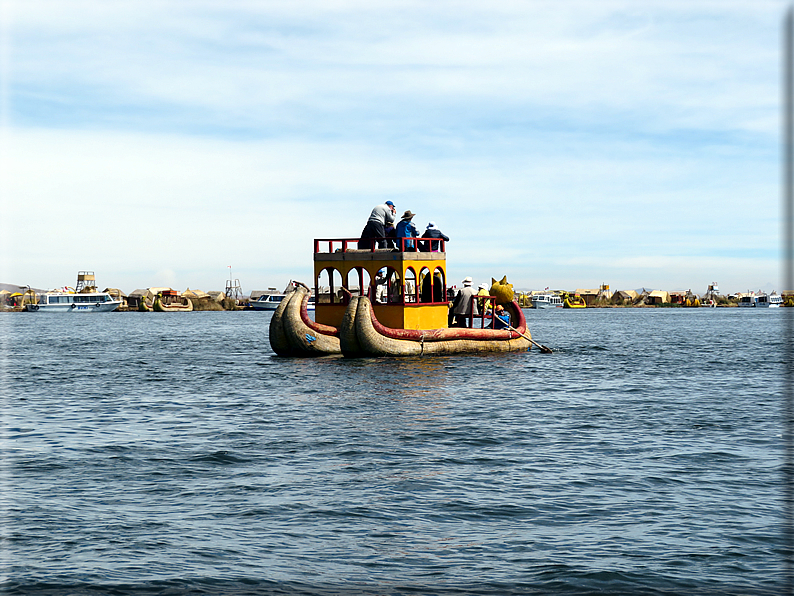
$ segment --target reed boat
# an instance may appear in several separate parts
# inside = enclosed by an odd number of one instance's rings
[[[314,288],[315,317],[311,319],[308,307],[311,290],[305,285],[296,281],[271,317],[269,338],[272,349],[280,356],[307,357],[339,354],[348,357],[416,356],[464,353],[527,351],[533,344],[522,310],[514,300],[506,301],[501,293],[489,297],[494,304],[500,302],[511,317],[508,329],[494,329],[493,320],[482,314],[478,317],[470,317],[469,327],[449,327],[449,305],[446,286],[446,253],[442,240],[439,252],[422,252],[416,249],[406,249],[403,244],[398,249],[356,249],[358,239],[315,240],[314,263],[315,275]]]
[[[158,293],[153,302],[153,310],[157,312],[188,312],[193,311],[193,304],[190,298],[179,296],[175,290],[167,290]]]
[[[586,303],[584,299],[579,294],[572,296],[569,294],[565,294],[563,302],[563,308],[586,308]]]

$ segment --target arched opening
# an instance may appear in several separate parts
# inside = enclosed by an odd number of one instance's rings
[[[347,274],[346,286],[352,295],[361,296],[368,296],[372,299],[370,284],[371,284],[370,275],[368,271],[362,267],[353,267]]]
[[[419,302],[424,303],[428,303],[432,302],[432,278],[430,271],[427,267],[423,267],[420,271],[419,278],[419,288],[420,286]]]
[[[404,303],[413,303],[417,302],[417,283],[416,272],[412,267],[408,267],[405,272],[404,293]]]
[[[436,267],[433,274],[433,303],[446,302],[446,289],[444,272],[441,267]]]
[[[373,281],[374,294],[372,298],[373,302],[381,304],[402,304],[402,286],[399,273],[392,267],[384,267],[378,271]]]
[[[346,293],[342,290],[343,286],[341,273],[335,268],[329,267],[321,271],[316,282],[316,303],[321,304],[344,304],[348,302]]]
[[[387,267],[387,290],[388,302],[391,304],[402,304],[402,292],[403,288],[399,272],[392,267]]]

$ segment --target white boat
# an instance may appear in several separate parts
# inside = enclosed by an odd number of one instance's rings
[[[116,310],[122,303],[122,299],[115,299],[106,292],[69,293],[65,292],[48,292],[40,296],[37,304],[26,304],[26,310],[33,312],[110,312]]]
[[[263,294],[256,300],[249,303],[251,307],[255,310],[275,311],[281,302],[286,296],[286,294]],[[307,310],[311,311],[315,310],[315,303],[314,296],[310,295],[307,306]]]
[[[740,297],[738,304],[739,307],[756,307],[756,301],[758,297],[754,295],[747,295]]]
[[[563,308],[563,301],[560,296],[553,294],[538,294],[531,296],[532,308],[538,309],[547,308]]]
[[[781,307],[783,303],[783,297],[774,293],[770,295],[764,294],[756,296],[756,301],[755,306],[761,308],[772,308]]]

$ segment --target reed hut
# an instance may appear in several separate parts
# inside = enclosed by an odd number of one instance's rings
[[[632,304],[638,297],[638,293],[633,290],[618,290],[613,293],[610,300],[614,304],[618,305],[627,304]]]
[[[190,298],[192,300],[196,300],[205,299],[209,298],[209,294],[200,290],[192,290],[188,287],[182,294],[183,298],[184,297]]]
[[[660,290],[655,290],[650,292],[649,292],[645,299],[645,304],[652,305],[657,305],[661,304],[670,303],[670,295],[668,292]]]

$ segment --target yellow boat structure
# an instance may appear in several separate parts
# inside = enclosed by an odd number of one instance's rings
[[[480,352],[527,351],[533,343],[520,307],[512,300],[502,305],[511,317],[509,327],[502,329],[493,328],[493,319],[480,317],[482,328],[473,328],[471,318],[468,328],[448,327],[449,313],[446,285],[446,256],[443,239],[437,252],[384,248],[356,249],[357,239],[333,239],[314,241],[315,303],[315,319],[310,319],[307,307],[311,291],[303,283],[296,283],[275,311],[270,323],[269,338],[272,349],[277,355],[300,357],[340,354],[349,357],[410,356]]]

